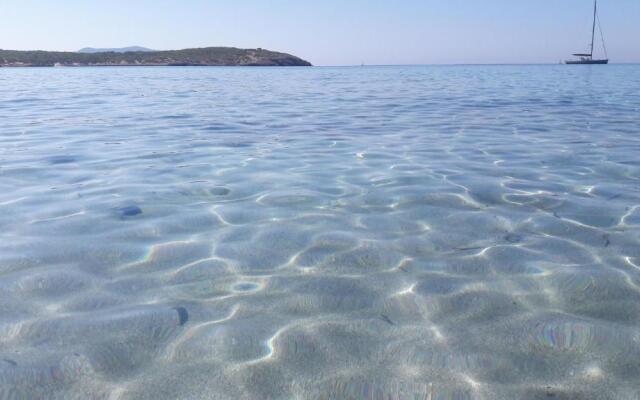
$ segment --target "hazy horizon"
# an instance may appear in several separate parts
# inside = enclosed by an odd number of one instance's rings
[[[140,0],[135,5],[119,0],[108,2],[70,0],[62,4],[49,0],[10,0],[0,4],[0,10],[5,18],[0,30],[1,49],[76,51],[84,47],[109,48],[140,46],[158,50],[218,46],[261,48],[293,54],[320,66],[348,65],[491,64],[554,64],[571,57],[572,53],[585,51],[590,40],[592,0],[566,0],[561,5],[547,0],[535,4],[502,0],[487,0],[472,4],[462,1],[401,0],[392,4],[379,1],[355,0],[347,4],[332,0],[317,4],[303,4],[289,0],[274,1],[268,4],[255,0],[241,0],[231,4],[210,4],[203,0],[193,0],[182,2]],[[635,22],[640,14],[640,2],[633,0],[600,0],[600,17],[609,55],[613,63],[640,63],[640,25]],[[596,50],[603,54],[598,34]]]

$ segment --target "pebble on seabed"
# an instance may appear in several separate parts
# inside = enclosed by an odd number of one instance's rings
[[[120,213],[121,217],[125,218],[126,217],[131,217],[136,216],[142,214],[142,210],[140,207],[136,206],[129,206],[125,207],[122,207],[118,209],[119,213]]]
[[[189,314],[185,307],[175,307],[174,310],[178,313],[179,321],[179,326],[183,326],[188,322],[189,318]]]
[[[231,192],[229,188],[218,186],[210,189],[210,191],[211,195],[218,196],[227,196]]]
[[[52,156],[47,159],[49,163],[53,165],[73,163],[77,161],[76,157],[72,156],[63,155],[60,155],[56,156]]]

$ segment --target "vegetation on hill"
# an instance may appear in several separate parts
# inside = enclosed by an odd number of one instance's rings
[[[0,66],[30,66],[37,67],[60,66],[312,66],[309,62],[288,54],[280,53],[262,49],[243,49],[224,47],[202,48],[165,51],[141,52],[126,52],[122,53],[110,52],[94,53],[0,50]]]
[[[129,46],[131,47],[115,48],[98,48],[86,47],[77,51],[80,53],[92,53],[113,52],[120,53],[141,51],[146,52],[151,52],[156,50],[149,49],[139,46]]]

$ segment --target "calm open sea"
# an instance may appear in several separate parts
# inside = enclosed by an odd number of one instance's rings
[[[600,66],[478,66],[335,68],[132,68],[0,69],[0,399],[332,399],[336,400],[545,399],[640,399],[640,65]]]

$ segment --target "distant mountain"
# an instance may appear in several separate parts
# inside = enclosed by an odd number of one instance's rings
[[[289,54],[282,53],[261,49],[242,49],[227,47],[211,47],[203,48],[163,51],[95,52],[64,52],[0,50],[0,67],[92,66],[312,66],[309,62]]]
[[[78,53],[94,53],[113,52],[117,53],[136,52],[153,52],[154,50],[138,46],[130,46],[132,47],[114,48],[95,48],[87,47],[79,50]]]

